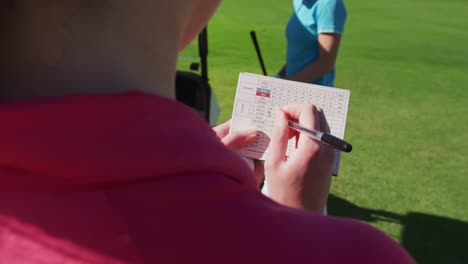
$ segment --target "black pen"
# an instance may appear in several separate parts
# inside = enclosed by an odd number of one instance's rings
[[[303,127],[297,123],[292,121],[288,121],[288,123],[289,127],[308,136],[321,142],[335,149],[345,152],[351,152],[352,148],[352,145],[341,139],[330,134],[325,133],[312,129]]]

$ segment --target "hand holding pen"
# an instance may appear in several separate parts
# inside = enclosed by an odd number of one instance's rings
[[[351,144],[343,140],[328,133],[326,133],[310,128],[308,128],[304,127],[297,123],[293,121],[289,120],[288,123],[289,127],[293,129],[306,135],[307,136],[317,140],[322,143],[337,150],[345,152],[351,152],[352,148]]]
[[[291,105],[277,111],[275,116],[275,120],[270,143],[270,152],[265,164],[265,169],[269,193],[270,197],[280,203],[287,205],[291,207],[302,208],[322,214],[328,195],[335,156],[335,150],[320,143],[315,139],[305,136],[303,132],[299,133],[292,132],[289,125],[289,120],[294,120],[302,127],[318,131],[329,133],[329,128],[326,120],[323,111],[312,105]],[[286,155],[288,140],[293,137],[297,138],[297,148],[288,156]]]

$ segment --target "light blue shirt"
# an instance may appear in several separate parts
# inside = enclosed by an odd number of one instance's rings
[[[319,55],[318,38],[319,33],[335,33],[342,34],[347,15],[343,0],[293,0],[294,13],[290,18],[286,29],[287,47],[286,70],[286,75],[291,75],[301,70],[318,59]],[[311,83],[328,86],[333,86],[335,77],[335,68],[334,70]]]

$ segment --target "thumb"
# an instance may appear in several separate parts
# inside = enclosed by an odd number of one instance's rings
[[[258,130],[254,128],[248,128],[250,129],[246,129],[232,132],[223,138],[221,140],[224,145],[231,150],[236,152],[237,151],[241,150],[254,142],[257,136],[258,132]]]
[[[289,138],[289,130],[287,117],[285,112],[281,109],[276,111],[275,116],[271,139],[270,144],[270,150],[269,159],[272,164],[277,164],[285,160],[287,147]]]
[[[225,137],[225,136],[229,134],[230,127],[231,123],[231,120],[229,120],[224,123],[219,125],[212,128],[218,138],[221,139]]]

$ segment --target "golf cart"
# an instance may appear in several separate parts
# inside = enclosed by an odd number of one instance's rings
[[[176,99],[194,109],[202,115],[206,121],[212,125],[216,125],[217,119],[220,111],[212,94],[212,90],[209,83],[207,58],[208,54],[208,45],[207,28],[205,27],[198,36],[198,49],[199,61],[190,63],[190,71],[181,70],[177,70],[176,75]],[[200,70],[200,74],[196,73]]]

